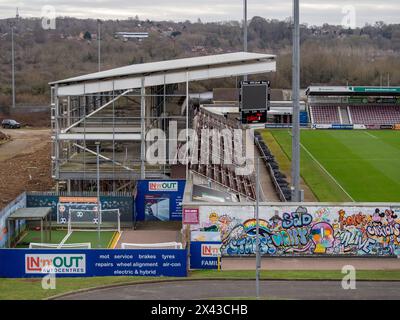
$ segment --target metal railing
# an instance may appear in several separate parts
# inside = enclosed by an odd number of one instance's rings
[[[267,169],[269,170],[270,176],[273,183],[278,196],[282,202],[287,202],[287,200],[278,182],[275,177],[273,169],[269,163],[267,161],[266,163]],[[254,139],[256,145],[262,156],[264,154],[260,144],[258,140],[254,135],[253,132],[251,133]],[[264,156],[260,157],[264,160],[267,158]]]
[[[29,191],[31,192],[26,192],[26,196],[55,196],[76,197],[97,197],[97,192],[95,191],[59,191],[60,192],[52,191],[44,191],[46,192],[38,191]],[[111,192],[100,192],[100,196],[122,197],[132,197],[133,193],[122,192],[122,191],[118,192],[114,192],[110,191]]]

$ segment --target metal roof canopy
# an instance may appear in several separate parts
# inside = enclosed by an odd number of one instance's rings
[[[52,209],[51,207],[36,207],[32,208],[21,208],[12,213],[8,218],[10,220],[42,220],[44,219],[51,213]]]
[[[247,74],[256,74],[276,71],[276,55],[242,52],[197,57],[163,61],[132,65],[94,73],[49,83],[53,86],[58,85],[57,94],[59,96],[93,94],[101,92],[122,90],[138,88],[142,88],[142,80],[144,80],[144,87],[156,86],[166,84],[183,83],[187,81],[196,81],[236,76],[241,76]]]

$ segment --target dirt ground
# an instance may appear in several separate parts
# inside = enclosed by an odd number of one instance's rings
[[[17,112],[12,112],[8,113],[0,112],[0,123],[4,119],[13,119],[21,123],[21,127],[28,127],[43,128],[50,127],[50,111],[44,112],[22,112],[21,110]]]
[[[24,191],[47,191],[52,190],[54,184],[51,178],[51,150],[50,129],[2,129],[2,132],[10,136],[12,140],[0,145],[0,208],[2,208]]]

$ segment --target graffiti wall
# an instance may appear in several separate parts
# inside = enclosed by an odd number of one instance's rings
[[[319,254],[334,255],[376,255],[381,256],[400,255],[400,207],[380,207],[364,206],[342,207],[306,206],[260,206],[260,225],[259,230],[261,242],[261,253],[268,255],[315,255]],[[254,212],[254,207],[218,206],[209,207],[200,206],[200,225],[192,226],[192,230],[221,232],[222,246],[221,250],[223,255],[250,255],[255,253],[256,243],[256,222]]]

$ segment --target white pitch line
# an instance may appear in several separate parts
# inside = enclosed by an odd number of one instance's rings
[[[364,131],[364,133],[371,137],[375,139],[378,139],[378,137],[366,131]]]
[[[119,238],[115,241],[115,243],[112,249],[115,249],[117,246],[121,238],[123,231],[119,232],[119,233],[117,237]]]
[[[355,201],[351,196],[339,183],[325,168],[311,153],[308,149],[303,146],[304,145],[300,143],[300,145],[307,153],[320,167],[340,188],[354,203]]]
[[[61,248],[71,235],[73,231],[68,232],[67,234],[59,244],[58,243],[57,249]]]

